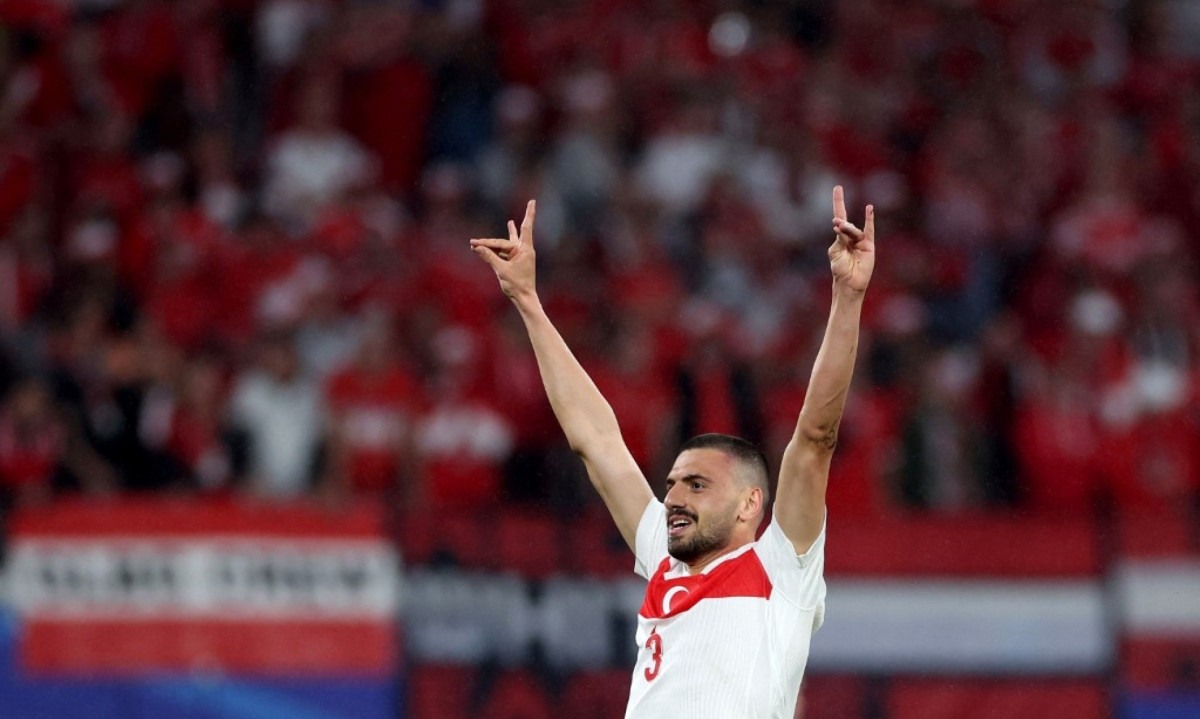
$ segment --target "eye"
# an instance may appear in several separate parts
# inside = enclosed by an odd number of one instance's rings
[[[690,483],[692,490],[699,490],[703,488],[703,484],[698,481],[693,481]]]

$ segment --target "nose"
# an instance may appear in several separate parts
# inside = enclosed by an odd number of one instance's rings
[[[675,483],[667,492],[664,498],[664,504],[667,509],[681,508],[686,505],[681,500],[683,483]]]

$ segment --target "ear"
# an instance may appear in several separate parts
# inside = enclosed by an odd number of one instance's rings
[[[748,493],[745,496],[742,502],[742,506],[738,519],[756,525],[761,521],[763,511],[763,504],[764,494],[762,488],[757,486],[751,486]]]

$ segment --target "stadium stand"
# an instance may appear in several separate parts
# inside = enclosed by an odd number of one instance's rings
[[[636,459],[657,483],[681,438],[703,431],[737,431],[778,457],[803,394],[824,307],[829,185],[879,209],[881,265],[864,318],[863,353],[832,474],[828,576],[850,616],[872,617],[872,595],[910,603],[912,587],[961,587],[1050,612],[1059,595],[1086,605],[1060,655],[1038,642],[1037,616],[961,615],[963,638],[981,642],[973,660],[951,641],[918,645],[924,666],[906,665],[881,649],[874,655],[839,630],[836,605],[815,646],[804,715],[887,719],[1053,715],[1142,717],[1200,716],[1200,391],[1200,104],[1200,4],[1186,0],[901,0],[742,2],[699,0],[429,0],[421,3],[338,0],[1,0],[0,16],[0,522],[6,563],[40,560],[21,531],[47,517],[109,549],[125,531],[154,538],[191,526],[198,542],[270,526],[270,507],[332,542],[311,566],[352,567],[334,545],[347,537],[396,544],[409,576],[440,582],[446,601],[406,606],[397,697],[376,676],[371,706],[305,695],[305,706],[354,707],[357,716],[463,717],[619,716],[628,662],[629,557],[549,415],[532,356],[489,271],[466,251],[537,197],[543,298],[558,326],[612,400]],[[24,682],[17,649],[0,676],[0,704],[71,718],[86,703],[103,716],[242,716],[265,710],[260,686],[207,694],[203,683],[116,685]],[[571,648],[546,617],[567,617],[599,635]],[[326,522],[366,503],[387,508],[381,523]],[[464,610],[478,591],[490,598],[485,612]],[[13,615],[9,644],[24,636],[21,615]],[[276,546],[271,572],[293,560]],[[1001,642],[984,631],[1026,631]],[[207,678],[223,670],[194,660]]]

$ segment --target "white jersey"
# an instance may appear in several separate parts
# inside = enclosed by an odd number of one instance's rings
[[[665,505],[653,500],[644,512],[636,532],[636,573],[650,580],[638,618],[637,641],[639,647],[625,719],[655,719],[679,715],[694,719],[792,719],[812,636],[823,620],[826,591],[823,575],[825,527],[806,554],[798,556],[776,521],[772,520],[759,540],[718,558],[697,575],[689,575],[685,564],[668,556]]]

